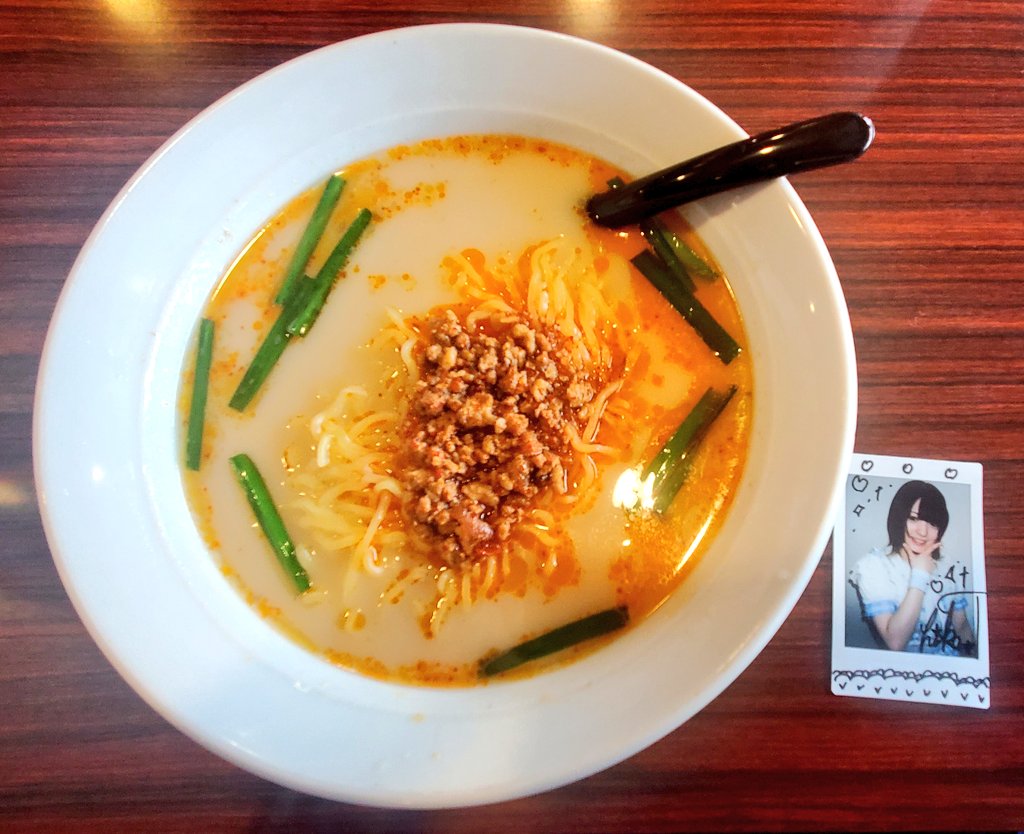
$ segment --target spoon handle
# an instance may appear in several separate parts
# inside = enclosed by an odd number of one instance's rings
[[[867,150],[876,133],[870,118],[852,112],[837,112],[770,131],[724,146],[644,177],[624,186],[592,196],[585,208],[596,224],[613,228],[632,224],[668,209],[726,190],[786,175],[851,161]]]

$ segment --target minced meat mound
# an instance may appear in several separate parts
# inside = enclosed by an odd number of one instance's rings
[[[595,382],[584,368],[577,368],[561,334],[540,330],[524,320],[502,321],[487,319],[469,328],[452,309],[425,321],[426,346],[418,356],[421,376],[414,386],[404,434],[408,439],[402,474],[408,497],[406,511],[431,548],[446,564],[455,565],[496,553],[543,491],[567,492],[566,470],[572,453],[569,431],[570,420],[578,432],[585,422],[586,407],[596,395]]]

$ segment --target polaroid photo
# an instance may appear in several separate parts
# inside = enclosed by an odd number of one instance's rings
[[[837,695],[941,704],[987,709],[990,705],[987,599],[985,579],[981,464],[854,454],[833,537],[833,620],[831,689]]]

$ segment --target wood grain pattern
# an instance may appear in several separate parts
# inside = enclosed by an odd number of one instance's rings
[[[513,5],[492,0],[377,0],[373,2],[0,0],[0,542],[0,830],[625,831],[930,828],[1019,829],[1024,823],[1024,541],[1021,467],[1024,462],[1024,75],[1024,6],[1016,0],[832,0],[699,0],[681,5],[659,0],[523,0]],[[72,609],[51,561],[35,502],[30,451],[32,398],[47,323],[75,256],[104,209],[139,165],[185,122],[230,89],[281,62],[328,43],[397,25],[483,20],[543,27],[597,40],[654,64],[714,100],[751,133],[832,109],[859,109],[874,117],[879,133],[872,151],[854,165],[804,175],[794,181],[829,245],[847,295],[860,365],[858,451],[981,461],[985,467],[985,514],[994,706],[987,713],[839,698],[828,694],[831,553],[827,551],[798,606],[766,650],[726,692],[682,728],[617,767],[560,790],[503,805],[441,813],[390,812],[325,802],[279,788],[226,764],[173,729],[137,697],[102,657]]]

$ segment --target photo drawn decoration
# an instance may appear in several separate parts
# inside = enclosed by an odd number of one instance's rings
[[[982,509],[982,469],[981,464],[854,454],[839,510],[833,541],[833,624],[831,689],[837,695],[935,703],[986,709],[990,706],[987,600]]]

